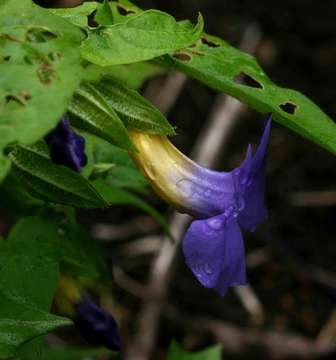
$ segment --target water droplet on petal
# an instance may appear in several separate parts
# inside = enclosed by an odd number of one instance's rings
[[[214,274],[214,270],[212,266],[210,265],[212,264],[206,263],[203,266],[203,270],[206,275],[212,275]]]
[[[177,187],[182,191],[183,195],[187,197],[191,197],[194,195],[195,191],[195,187],[193,182],[187,179],[180,179],[176,184]]]
[[[207,223],[209,226],[210,227],[214,230],[219,230],[222,226],[223,222],[224,221],[218,218],[212,218],[207,221]]]

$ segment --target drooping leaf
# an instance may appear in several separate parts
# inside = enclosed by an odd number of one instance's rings
[[[168,223],[162,215],[144,201],[139,198],[131,193],[121,188],[107,184],[104,180],[101,179],[94,181],[94,185],[98,192],[108,201],[110,205],[132,205],[139,208],[147,213],[155,219],[162,227],[168,235],[170,235],[170,231]]]
[[[171,16],[165,13],[155,10],[148,10],[131,17],[126,21],[94,30],[88,33],[88,37],[83,43],[81,48],[83,57],[89,61],[98,65],[105,66],[109,65],[126,64],[147,60],[166,54],[171,53],[183,47],[190,45],[197,40],[200,35],[203,28],[203,18],[199,16],[197,25],[192,28],[178,22]]]
[[[220,345],[214,346],[198,352],[186,352],[180,347],[176,341],[172,341],[172,342],[169,349],[168,356],[168,360],[221,360],[222,358],[221,353],[222,355],[222,346]]]
[[[30,147],[22,146],[18,146],[11,152],[9,156],[13,164],[15,172],[21,179],[29,192],[31,192],[34,196],[50,202],[68,205],[83,208],[101,208],[106,207],[107,203],[96,191],[92,186],[89,181],[76,172],[66,167],[54,164],[47,156],[43,146],[40,143],[39,146]]]
[[[79,49],[80,43],[84,36],[80,30],[61,18],[52,14],[48,10],[35,6],[18,9],[9,5],[3,9],[0,4],[0,75],[0,130],[1,134],[0,145],[0,152],[8,144],[14,143],[29,144],[35,142],[53,128],[65,111],[68,103],[82,76]],[[6,164],[1,168],[7,168]]]
[[[67,319],[50,314],[33,307],[25,303],[20,299],[16,297],[13,298],[8,296],[3,290],[0,290],[0,359],[7,359],[12,356],[14,356],[18,347],[24,343],[37,337],[45,334],[60,327],[71,325],[71,321]]]
[[[171,135],[175,133],[174,129],[169,123],[162,113],[136,91],[125,86],[121,82],[109,77],[104,77],[99,83],[94,85],[106,100],[111,107],[119,114],[128,128],[152,134]]]
[[[205,34],[191,47],[180,50],[171,56],[167,57],[167,63],[211,87],[217,90],[222,91],[236,98],[262,113],[272,113],[275,120],[328,150],[336,154],[336,124],[314,103],[299,92],[277,86],[271,80],[264,72],[255,59],[251,56],[231,46],[220,38]]]
[[[6,241],[0,241],[0,289],[14,297],[18,297],[42,310],[49,311],[53,295],[59,276],[59,237],[58,233],[59,219],[35,216],[23,219],[17,223],[11,231]]]
[[[68,108],[69,112],[73,115],[71,119],[72,124],[79,128],[89,132],[127,150],[134,149],[134,146],[123,123],[118,116],[112,107],[94,86],[85,82],[77,90]]]

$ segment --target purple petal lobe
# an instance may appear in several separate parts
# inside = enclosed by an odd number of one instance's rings
[[[90,298],[86,297],[76,306],[77,314],[75,321],[76,325],[81,331],[86,339],[98,345],[102,345],[113,350],[121,350],[121,341],[116,321],[114,319],[111,314],[106,311],[95,304]]]
[[[252,159],[248,154],[246,161],[238,169],[239,174],[238,181],[241,186],[240,190],[243,194],[245,205],[239,215],[239,223],[246,229],[253,232],[257,225],[267,218],[268,212],[265,203],[265,154],[271,127],[271,117],[270,117],[265,128],[264,132],[257,150]]]
[[[46,141],[50,148],[50,156],[53,162],[62,165],[66,166],[78,172],[86,165],[87,159],[85,153],[85,139],[81,136],[75,133],[71,128],[68,119],[64,116],[60,121],[54,130],[51,131],[46,137]]]
[[[234,215],[232,208],[221,215],[210,218],[206,220],[199,220],[193,221],[184,238],[183,247],[186,263],[203,286],[216,289],[223,296],[230,286],[246,283],[245,263],[244,254],[244,244],[239,226]]]

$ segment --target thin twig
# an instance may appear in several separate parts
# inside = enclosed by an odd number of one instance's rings
[[[171,227],[176,243],[172,243],[170,239],[165,239],[158,255],[154,260],[151,268],[149,280],[149,297],[144,301],[138,317],[138,331],[130,341],[127,349],[125,359],[128,360],[146,360],[150,358],[156,339],[160,316],[165,296],[169,286],[169,282],[173,269],[173,264],[177,250],[184,232],[190,220],[188,216],[175,212],[171,221]],[[225,99],[217,109],[213,116],[222,121],[216,121],[216,132],[224,133],[228,128],[227,123],[233,122],[244,108],[242,104],[238,103],[228,109],[227,102],[233,101]],[[255,48],[249,50],[255,50],[256,47],[260,40],[260,34],[256,29],[255,24],[247,28],[242,43],[244,47],[247,44],[254,44]],[[212,144],[206,160],[202,160],[205,166],[212,166],[216,159],[218,154],[222,147],[220,143]],[[204,144],[208,143],[208,138],[203,138],[202,142],[197,142],[197,146],[202,150],[193,152],[201,155],[203,151]],[[258,300],[250,288],[249,295],[254,298],[254,304],[258,303]],[[259,313],[262,308],[260,303],[253,308],[259,307]],[[210,118],[209,126],[213,126],[213,122]],[[221,141],[227,137],[222,133]],[[198,162],[200,158],[196,157],[194,159]],[[172,95],[171,91],[166,91]],[[247,309],[251,311],[251,306]],[[177,97],[177,93],[173,94]]]

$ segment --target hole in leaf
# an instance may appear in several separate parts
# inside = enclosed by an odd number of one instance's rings
[[[52,80],[53,74],[54,76],[54,71],[51,65],[46,63],[44,63],[38,68],[37,73],[38,76],[40,81],[44,84],[50,84]]]
[[[9,61],[11,57],[9,56],[4,56],[3,59],[5,61]]]
[[[62,54],[58,52],[50,52],[48,55],[49,60],[52,61],[57,61],[61,59],[62,59]]]
[[[173,55],[173,57],[181,61],[189,61],[191,60],[191,56],[189,54],[183,53],[177,53]]]
[[[5,98],[6,105],[7,104],[13,103],[18,104],[23,105],[23,104],[22,100],[18,97],[14,95],[7,95]]]
[[[253,78],[249,75],[243,72],[240,73],[234,77],[234,82],[240,84],[250,87],[259,89],[263,89],[263,85],[259,82]]]
[[[57,38],[57,36],[56,34],[44,29],[38,28],[30,28],[26,33],[26,40],[30,42],[41,43],[46,42],[53,39]]]
[[[201,40],[202,43],[212,48],[216,48],[220,47],[220,45],[215,43],[204,37],[202,37]]]
[[[95,16],[97,11],[95,9],[91,14],[87,16],[87,22],[88,26],[92,27],[94,28],[99,26],[99,25],[95,20]]]
[[[190,45],[189,48],[195,48],[196,46],[195,42],[194,44]]]
[[[27,101],[31,100],[32,96],[28,91],[22,91],[21,94],[21,98],[22,98],[26,101]]]
[[[280,108],[285,112],[291,115],[295,114],[297,107],[297,105],[291,102],[284,102],[284,103],[279,105]]]
[[[125,9],[125,8],[119,5],[118,4],[117,9],[120,15],[125,16],[133,14],[135,14],[135,11]]]

